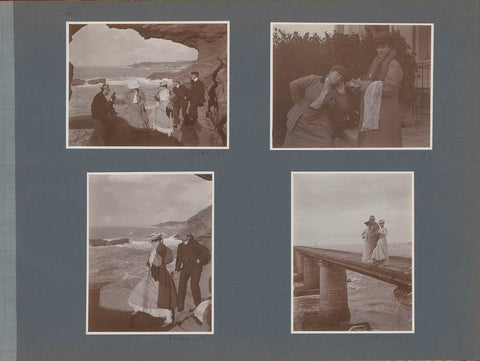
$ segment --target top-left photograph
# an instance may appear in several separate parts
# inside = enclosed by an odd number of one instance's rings
[[[229,149],[229,21],[191,22],[66,22],[66,148],[174,148]]]

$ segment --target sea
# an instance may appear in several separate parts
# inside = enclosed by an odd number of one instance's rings
[[[394,296],[393,292],[397,286],[348,270],[347,271],[347,287],[348,299],[352,322],[369,322],[374,331],[409,331],[412,327],[405,327],[404,323],[400,322],[398,318],[399,306]],[[314,311],[318,311],[318,295],[294,297],[294,311],[293,318],[295,330],[301,330],[301,320],[304,312]],[[412,242],[392,242],[388,244],[389,254],[393,256],[412,257]],[[361,253],[364,245],[359,243],[358,244],[330,245],[321,245],[322,248]]]
[[[129,238],[130,243],[119,245],[94,247],[89,245],[89,283],[90,285],[114,282],[120,280],[130,281],[132,288],[144,273],[146,268],[145,265],[152,249],[152,245],[148,240],[148,236],[155,232],[163,232],[164,228],[143,226],[134,227],[90,227],[89,232],[89,239],[104,239]],[[174,235],[164,237],[164,244],[171,249],[174,255],[176,255],[176,249],[181,240],[177,239]],[[173,262],[166,266],[170,273],[174,268]]]
[[[182,82],[188,81],[188,74],[181,72],[191,63],[185,62],[170,62],[166,63],[140,64],[128,66],[114,66],[88,67],[76,66],[74,69],[74,79],[86,80],[87,81],[101,78],[105,78],[111,89],[110,96],[114,91],[119,99],[128,91],[127,84],[134,80],[138,80],[147,98],[146,108],[152,108],[155,103],[153,96],[158,92],[160,85],[166,83],[171,85],[174,78]],[[72,94],[69,104],[69,117],[90,115],[90,106],[94,96],[100,91],[100,84],[90,84],[86,83],[82,85],[72,86]],[[162,73],[166,75],[164,78],[152,80],[146,78],[153,73]]]

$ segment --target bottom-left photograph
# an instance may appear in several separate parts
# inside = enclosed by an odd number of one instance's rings
[[[113,173],[87,173],[87,282],[86,333],[92,334],[213,334],[214,246],[214,172]]]

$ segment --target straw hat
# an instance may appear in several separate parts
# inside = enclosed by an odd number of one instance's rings
[[[133,80],[135,81],[132,81],[127,84],[127,88],[131,90],[136,89],[138,89],[140,86],[140,84],[138,80]]]

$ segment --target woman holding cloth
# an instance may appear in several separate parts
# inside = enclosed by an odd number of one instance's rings
[[[368,72],[364,78],[366,80],[354,80],[350,83],[360,88],[361,96],[358,147],[366,147],[370,148],[379,147],[402,147],[400,114],[398,101],[399,89],[403,76],[403,72],[400,63],[395,59],[396,55],[394,44],[393,34],[388,32],[380,32],[377,36],[375,40],[377,44],[377,56],[372,63]]]

